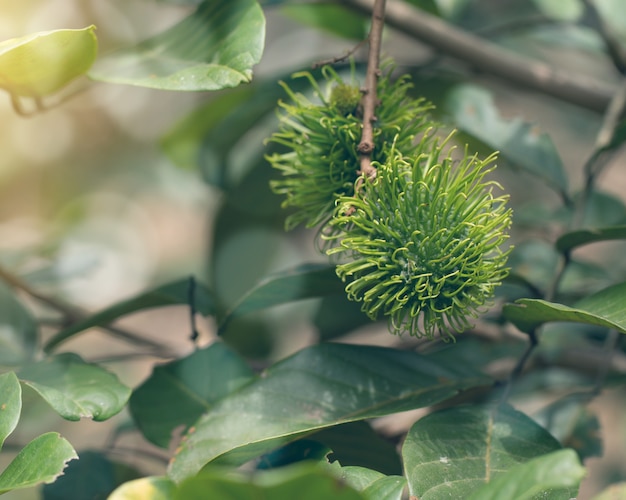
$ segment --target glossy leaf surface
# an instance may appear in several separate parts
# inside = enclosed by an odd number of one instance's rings
[[[99,366],[86,363],[77,355],[70,353],[64,353],[24,367],[18,374],[22,383],[32,388],[63,418],[74,421],[83,418],[90,418],[96,421],[103,421],[120,412],[124,407],[130,396],[130,389],[119,381],[118,377]]]
[[[263,52],[265,33],[265,21],[263,13],[256,0],[206,0],[198,6],[195,12],[168,30],[149,39],[134,47],[113,53],[99,61],[89,74],[95,80],[167,90],[188,91],[207,91],[233,87],[252,79],[252,66],[258,63]]]
[[[616,226],[592,229],[585,229],[566,233],[559,237],[555,244],[558,251],[563,252],[569,251],[577,247],[588,244],[602,241],[619,240],[626,239],[626,225]]]
[[[568,500],[576,496],[581,481],[585,474],[585,470],[580,463],[577,455],[571,448],[550,453],[513,467],[505,473],[497,476],[493,480],[479,488],[471,495],[470,500],[498,500],[503,499],[530,500],[538,498],[549,500]]]
[[[122,316],[147,309],[174,305],[189,304],[191,280],[187,279],[172,282],[158,287],[121,302],[115,304],[58,333],[48,341],[45,347],[46,351],[50,351],[66,340],[87,329],[99,326],[106,326]],[[194,298],[196,311],[206,316],[214,314],[214,301],[210,290],[200,283],[194,283]]]
[[[241,464],[304,434],[341,423],[350,422],[430,405],[454,396],[459,390],[488,383],[488,379],[479,374],[468,376],[467,372],[458,372],[456,366],[432,362],[426,357],[413,353],[368,346],[333,344],[323,344],[307,348],[269,368],[256,382],[249,384],[219,402],[197,422],[187,435],[170,465],[169,475],[177,481],[196,474],[204,465],[221,457],[224,462]]]
[[[612,328],[626,334],[626,310],[623,305],[626,298],[626,283],[621,283],[607,288],[586,297],[571,307],[562,304],[536,299],[521,299],[512,304],[504,305],[503,312],[506,318],[517,326],[520,330],[528,332],[544,323],[557,321],[582,323]]]
[[[443,498],[468,498],[473,491],[520,463],[561,448],[560,444],[546,431],[527,416],[507,406],[486,406],[455,407],[432,413],[416,422],[408,433],[402,451],[410,493],[422,500],[431,500]]]
[[[253,379],[253,373],[245,362],[222,343],[218,342],[205,349],[199,350],[183,359],[155,367],[151,376],[133,392],[130,401],[130,410],[137,425],[147,439],[158,446],[166,448],[170,442],[174,430],[183,426],[185,430],[192,424],[218,400],[241,387]]]
[[[70,443],[55,432],[51,432],[39,436],[25,446],[0,475],[0,494],[17,489],[26,488],[40,484],[54,481],[62,472],[68,461],[79,458]]]
[[[68,29],[40,32],[0,42],[0,86],[15,96],[38,98],[44,97],[57,91],[77,77],[85,74],[95,61],[97,53],[97,41],[94,25],[81,29]]]

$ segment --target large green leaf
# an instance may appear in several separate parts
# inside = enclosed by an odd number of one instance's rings
[[[49,352],[63,342],[77,334],[90,328],[108,325],[122,316],[146,309],[172,305],[189,304],[191,297],[190,289],[192,282],[188,279],[182,279],[158,287],[121,302],[117,303],[58,333],[49,340],[45,346],[45,350]],[[193,282],[194,291],[193,295],[195,310],[205,316],[213,314],[215,309],[212,293],[207,287],[199,283]]]
[[[6,439],[13,431],[17,425],[20,417],[22,401],[21,396],[21,387],[17,378],[14,372],[9,372],[0,375],[0,450]]]
[[[538,132],[536,126],[517,120],[509,121],[501,118],[491,96],[486,90],[473,86],[463,85],[455,88],[448,97],[447,106],[456,126],[464,132],[478,139],[495,150],[500,151],[501,155],[514,164],[545,180],[560,193],[567,191],[568,180],[560,157],[551,139],[544,133]]]
[[[97,421],[103,421],[118,413],[125,405],[131,393],[130,389],[121,383],[115,375],[96,365],[86,363],[78,356],[72,353],[64,353],[26,366],[19,371],[18,376],[22,383],[34,389],[63,418],[74,421],[83,418],[90,418]]]
[[[38,329],[36,320],[15,296],[12,290],[0,281],[0,365],[15,366],[32,359],[37,342]]]
[[[507,406],[484,405],[450,408],[432,413],[416,422],[407,435],[402,451],[410,493],[422,500],[430,500],[444,498],[469,498],[472,492],[518,464],[561,448],[560,444],[546,431],[527,416]]]
[[[255,474],[252,478],[218,469],[210,469],[193,478],[189,478],[180,485],[173,500],[239,499],[274,500],[317,500],[322,499],[345,500],[366,500],[366,498],[334,476],[311,464],[294,466]]]
[[[137,425],[147,439],[157,445],[166,448],[170,442],[173,431],[183,425],[185,430],[217,401],[252,380],[254,374],[245,362],[222,343],[218,342],[205,349],[198,350],[185,358],[171,363],[155,367],[151,376],[133,392],[129,404],[130,410]]]
[[[623,304],[626,299],[626,281],[604,289],[579,301],[573,307],[538,299],[519,299],[513,304],[504,305],[503,312],[504,316],[522,331],[529,332],[544,323],[557,321],[582,323],[612,328],[626,334],[626,309]]]
[[[176,487],[175,483],[166,477],[158,476],[154,476],[137,479],[123,484],[114,490],[112,494],[108,497],[108,500],[173,500]]]
[[[52,482],[61,475],[68,461],[78,458],[76,453],[68,441],[61,437],[58,433],[51,432],[39,436],[25,446],[0,475],[0,494],[17,489],[32,487],[39,484]]]
[[[585,474],[585,470],[582,466],[576,452],[570,449],[564,449],[543,455],[513,467],[505,473],[497,476],[491,481],[474,491],[469,500],[498,500],[503,499],[530,500],[538,498],[549,500],[568,500],[576,496],[581,481]]]
[[[44,97],[57,91],[77,77],[86,73],[96,59],[97,49],[97,40],[95,34],[95,25],[82,29],[66,29],[41,32],[0,42],[0,87],[17,96],[36,98]]]
[[[90,72],[90,76],[96,80],[168,90],[189,91],[206,91],[233,87],[252,79],[252,66],[258,63],[263,52],[265,32],[265,21],[263,13],[256,0],[206,0],[188,17],[166,31],[134,47],[115,52],[101,59]]]
[[[170,465],[169,474],[174,480],[179,481],[196,473],[206,464],[220,457],[223,462],[241,464],[306,433],[342,423],[360,420],[431,405],[454,396],[460,390],[488,383],[488,379],[478,373],[471,377],[466,371],[458,371],[456,365],[437,363],[415,353],[362,345],[323,344],[307,348],[269,368],[259,379],[220,401],[191,428]]]
[[[626,225],[615,226],[590,229],[585,229],[566,233],[559,237],[556,243],[556,247],[559,252],[566,252],[580,246],[601,241],[618,240],[626,239]]]
[[[319,297],[343,293],[344,285],[335,273],[335,267],[327,264],[304,264],[292,269],[276,273],[266,278],[254,288],[247,293],[223,318],[220,325],[220,331],[224,331],[231,320],[237,317],[251,312],[286,303],[308,298]]]

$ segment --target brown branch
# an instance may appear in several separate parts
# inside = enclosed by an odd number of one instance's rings
[[[502,48],[475,35],[460,30],[437,17],[415,8],[403,2],[390,2],[386,9],[385,16],[386,24],[446,55],[459,60],[475,69],[511,82],[595,111],[604,111],[615,92],[617,86],[578,74],[572,74],[554,67],[548,64],[531,59]],[[358,11],[371,15],[373,11],[370,0],[338,0],[343,4]]]
[[[342,55],[327,59],[316,62],[312,65],[312,69],[317,69],[323,66],[328,65],[332,65],[337,64],[346,60],[356,53],[356,52],[368,39],[364,39],[348,50]]]
[[[13,288],[20,290],[39,302],[59,312],[63,317],[63,325],[67,326],[82,321],[90,315],[81,309],[49,296],[34,289],[20,278],[0,266],[0,280],[4,281]],[[135,345],[148,347],[154,350],[152,354],[157,356],[166,357],[171,357],[171,355],[163,351],[163,346],[150,340],[144,338],[132,332],[113,326],[108,325],[99,327],[114,336]]]
[[[372,20],[369,38],[369,48],[368,63],[361,103],[363,111],[363,127],[361,140],[357,148],[360,160],[360,174],[371,180],[376,177],[376,169],[372,166],[371,159],[374,149],[373,124],[376,119],[375,112],[377,104],[377,84],[380,73],[379,65],[382,40],[382,35],[385,19],[385,6],[386,0],[375,0],[372,15]]]

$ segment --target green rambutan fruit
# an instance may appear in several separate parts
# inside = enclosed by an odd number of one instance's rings
[[[511,221],[511,210],[505,207],[508,196],[493,194],[502,187],[496,182],[484,179],[493,169],[494,154],[483,160],[468,154],[467,148],[459,161],[452,158],[453,147],[444,152],[448,139],[441,142],[426,133],[417,145],[406,149],[392,147],[384,162],[375,163],[377,175],[373,181],[365,179],[358,196],[344,195],[339,197],[335,215],[329,222],[332,230],[326,237],[331,245],[327,254],[340,256],[336,274],[347,282],[346,291],[350,299],[362,302],[362,308],[373,320],[381,315],[388,318],[391,332],[398,333],[408,331],[411,335],[433,337],[436,332],[451,336],[470,327],[469,318],[478,316],[493,295],[494,289],[509,272],[505,266],[509,251],[502,249]]]
[[[293,76],[309,78],[319,102],[315,103],[303,95],[292,92],[288,85],[281,83],[290,98],[290,103],[280,102],[280,129],[270,137],[269,141],[286,147],[284,152],[271,154],[267,158],[271,165],[282,172],[284,178],[272,182],[271,187],[275,193],[286,196],[281,206],[294,210],[286,219],[286,229],[291,229],[302,223],[309,228],[327,222],[334,212],[337,199],[343,196],[353,196],[359,169],[359,159],[357,149],[362,133],[362,118],[359,114],[358,87],[344,83],[331,67],[325,67],[322,72],[330,90],[324,93],[310,73],[301,73]],[[379,80],[377,91],[379,99],[374,126],[374,141],[376,145],[371,159],[381,163],[386,163],[390,144],[395,143],[398,150],[411,150],[417,136],[424,132],[431,123],[426,112],[433,106],[422,99],[414,99],[406,95],[411,86],[407,76],[392,82],[389,70]]]

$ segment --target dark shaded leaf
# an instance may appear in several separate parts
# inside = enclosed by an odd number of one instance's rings
[[[350,422],[431,405],[456,395],[459,390],[488,383],[488,379],[478,374],[471,378],[464,370],[460,375],[455,366],[432,362],[426,357],[413,353],[368,346],[333,344],[323,344],[307,348],[269,368],[259,379],[220,401],[194,425],[183,441],[169,468],[169,475],[177,481],[196,474],[204,465],[221,457],[224,462],[241,464],[304,434],[342,423]]]
[[[330,461],[337,461],[343,466],[359,466],[380,472],[387,475],[402,475],[402,466],[399,455],[394,444],[384,439],[372,429],[368,422],[359,421],[339,425],[323,429],[311,435],[309,439],[316,440],[326,445],[332,452],[328,457]]]
[[[121,302],[117,303],[58,333],[47,342],[45,349],[48,353],[60,344],[77,334],[90,328],[108,325],[122,316],[146,309],[172,305],[189,304],[191,282],[188,278],[166,284]],[[206,316],[214,314],[215,306],[212,292],[204,285],[194,282],[194,298],[196,311]]]
[[[234,308],[225,315],[220,324],[220,331],[224,331],[231,320],[239,316],[255,311],[290,302],[311,298],[342,293],[345,286],[336,275],[334,266],[325,264],[303,264],[295,268],[271,275],[266,278],[244,296]]]
[[[77,500],[90,499],[106,499],[117,486],[140,476],[139,472],[123,464],[115,463],[108,459],[104,454],[94,451],[81,451],[79,460],[70,462],[63,474],[54,483],[43,485],[43,500],[64,500],[73,499]]]
[[[263,52],[265,33],[265,21],[263,13],[256,0],[207,0],[200,4],[195,12],[171,28],[134,47],[115,52],[99,60],[89,74],[93,79],[114,83],[133,85],[166,90],[189,91],[217,90],[238,85],[251,80],[253,66],[258,63]]]
[[[196,351],[187,357],[167,364],[155,367],[150,377],[134,391],[130,399],[129,406],[134,420],[146,439],[159,446],[165,448],[169,445],[174,430],[185,430],[192,424],[218,400],[226,396],[252,380],[253,373],[245,362],[219,341],[206,348]]]

